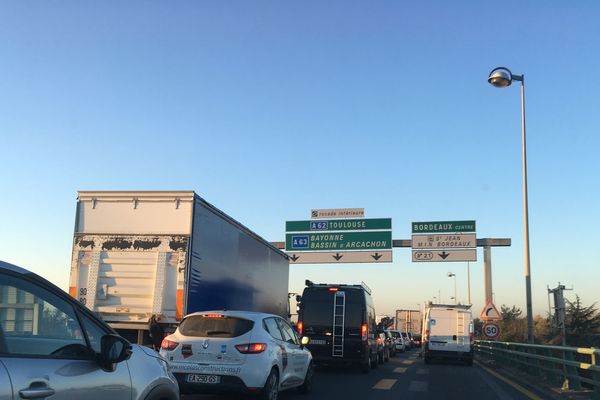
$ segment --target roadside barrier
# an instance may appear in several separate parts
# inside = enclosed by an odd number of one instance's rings
[[[580,390],[584,388],[592,390],[592,399],[600,400],[600,349],[539,345],[534,345],[522,343],[487,341],[477,340],[475,344],[475,351],[478,356],[501,365],[518,368],[534,377],[547,380],[549,383],[561,385],[563,389]]]

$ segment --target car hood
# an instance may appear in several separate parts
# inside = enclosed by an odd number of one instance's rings
[[[162,359],[162,358],[159,353],[148,347],[135,344],[132,344],[132,347],[133,351],[142,352],[148,356]]]

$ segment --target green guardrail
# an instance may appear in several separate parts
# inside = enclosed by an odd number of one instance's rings
[[[475,344],[475,351],[477,355],[505,366],[515,367],[539,379],[544,379],[550,383],[562,385],[563,389],[582,390],[582,385],[592,390],[592,398],[600,400],[600,349],[541,345],[534,345],[522,343],[490,341],[477,340]]]

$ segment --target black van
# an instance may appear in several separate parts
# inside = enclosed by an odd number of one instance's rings
[[[375,311],[371,296],[371,290],[363,283],[359,285],[335,284],[315,284],[307,280],[299,305],[297,329],[301,335],[310,337],[308,347],[312,354],[315,363],[326,364],[358,364],[365,373],[369,371],[371,367],[377,367],[377,351]]]

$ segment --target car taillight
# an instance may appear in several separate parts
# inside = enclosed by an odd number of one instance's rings
[[[472,332],[470,332],[470,344],[473,345],[474,343],[474,333]]]
[[[382,341],[380,337],[377,338],[377,343],[380,344],[382,343]]]
[[[429,340],[430,332],[431,331],[427,330],[425,332],[425,340]]]
[[[163,341],[161,343],[161,349],[172,351],[173,350],[177,347],[179,343],[168,339],[163,339]]]
[[[255,354],[264,352],[268,346],[264,343],[250,343],[248,344],[240,344],[235,346],[235,347],[240,353],[245,354]]]
[[[328,289],[329,291],[333,292],[337,292],[338,290],[338,288],[332,287]]]
[[[361,328],[361,333],[362,341],[365,342],[366,342],[368,338],[367,335],[368,331],[367,324],[363,324]]]
[[[299,334],[302,335],[303,331],[303,322],[301,321],[300,320],[297,324],[297,329]]]
[[[205,314],[204,317],[209,318],[223,318],[226,317],[222,314]]]

